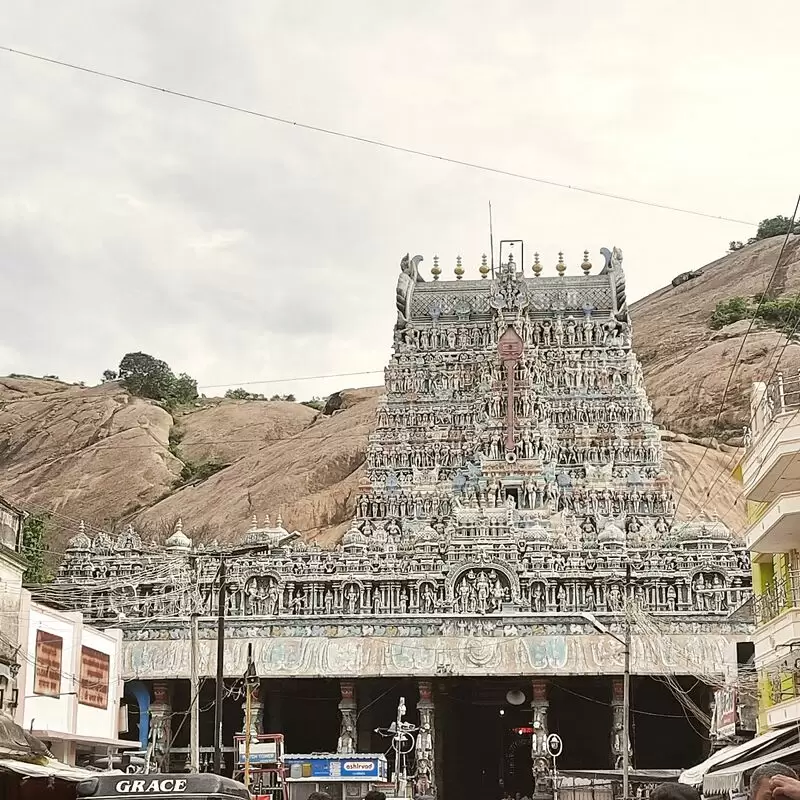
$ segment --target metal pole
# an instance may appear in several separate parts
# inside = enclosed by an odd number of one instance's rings
[[[557,757],[553,756],[553,790],[554,800],[558,800],[559,796],[558,785]]]
[[[251,735],[252,713],[252,690],[249,681],[246,690],[246,702],[245,725],[245,760],[244,783],[245,787],[249,789],[250,783],[250,757]]]
[[[227,590],[226,581],[226,562],[225,557],[221,555],[219,575],[217,634],[216,692],[215,705],[214,752],[213,772],[219,776],[222,772],[222,741],[223,707],[224,655],[225,638],[224,634]]]
[[[191,672],[190,703],[190,772],[195,773],[199,772],[199,688],[198,665],[198,614],[193,610],[191,618],[191,654],[190,668]]]
[[[623,749],[623,799],[628,800],[629,794],[630,749],[629,738],[630,692],[630,663],[631,641],[631,629],[628,605],[630,599],[629,592],[631,580],[631,566],[627,563],[626,570],[626,595],[625,612],[626,616],[625,627],[624,662],[623,691],[623,735],[622,739]]]
[[[246,788],[250,788],[250,764],[251,742],[252,716],[253,661],[252,656],[252,643],[248,643],[248,662],[245,677],[246,700],[245,717],[245,759],[244,784]]]

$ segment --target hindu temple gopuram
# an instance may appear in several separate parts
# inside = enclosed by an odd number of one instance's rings
[[[421,727],[413,769],[420,791],[453,797],[530,791],[548,730],[563,737],[562,769],[611,769],[621,757],[623,650],[617,638],[631,625],[631,758],[636,769],[681,767],[701,761],[708,749],[708,730],[686,710],[685,698],[708,713],[712,687],[736,671],[747,626],[728,617],[750,596],[750,560],[736,536],[715,519],[676,520],[676,497],[662,463],[662,446],[632,344],[621,252],[604,250],[602,267],[585,261],[568,275],[562,258],[549,276],[538,260],[524,270],[507,243],[495,270],[484,261],[475,279],[466,279],[459,258],[453,280],[444,280],[436,258],[429,277],[421,277],[421,256],[402,258],[397,286],[394,343],[352,523],[335,549],[325,550],[290,533],[280,521],[257,520],[228,547],[195,547],[180,525],[164,544],[144,543],[132,528],[115,538],[80,532],[73,538],[56,582],[74,586],[75,607],[91,608],[94,622],[124,629],[126,694],[139,710],[139,734],[144,745],[153,726],[171,727],[168,758],[177,767],[187,753],[192,614],[199,615],[200,737],[203,754],[212,746],[218,579],[221,558],[227,564],[224,741],[227,754],[243,724],[240,681],[251,644],[259,679],[257,730],[284,733],[288,752],[384,752],[389,744],[379,731],[393,721],[400,696],[407,699],[408,719]]]

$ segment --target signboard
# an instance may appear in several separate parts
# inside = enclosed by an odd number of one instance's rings
[[[78,703],[96,708],[103,709],[108,708],[110,673],[110,658],[107,654],[85,646],[81,648],[80,679],[78,698]]]
[[[556,758],[561,755],[563,748],[562,739],[556,734],[549,734],[546,740],[546,747],[548,754],[554,758]]]
[[[386,780],[387,776],[386,756],[369,754],[335,755],[330,756],[313,754],[308,756],[287,755],[284,761],[288,770],[289,780],[318,780],[367,781]]]
[[[265,741],[258,741],[254,736],[251,740],[249,751],[249,761],[251,765],[278,764],[283,756],[282,743],[280,749],[276,740]],[[247,751],[244,737],[237,737],[236,743],[238,764],[244,764]]]
[[[732,736],[736,734],[738,715],[737,711],[738,699],[736,689],[732,687],[727,687],[715,691],[716,736]]]
[[[33,690],[34,694],[52,697],[60,697],[62,665],[63,638],[42,630],[38,630],[36,636],[35,660]]]

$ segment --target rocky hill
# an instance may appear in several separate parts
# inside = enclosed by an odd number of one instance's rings
[[[717,304],[738,296],[750,299],[768,291],[777,298],[797,295],[800,290],[800,236],[791,236],[777,271],[773,274],[784,237],[767,239],[728,255],[696,271],[696,276],[677,286],[666,286],[632,305],[634,346],[641,362],[657,420],[667,428],[697,437],[713,436],[725,441],[740,442],[743,427],[748,424],[750,390],[753,382],[771,376],[779,360],[779,369],[787,375],[800,371],[800,346],[795,343],[788,344],[783,334],[756,321],[751,330],[749,320],[741,320],[718,330],[711,329],[710,320]],[[736,363],[721,415],[720,409],[726,384]]]
[[[297,403],[250,400],[207,400],[172,416],[160,406],[131,396],[114,382],[87,389],[44,378],[0,377],[0,494],[22,507],[51,513],[52,549],[60,552],[83,518],[91,531],[132,522],[147,535],[163,536],[180,516],[188,533],[202,539],[239,537],[253,515],[282,514],[284,525],[326,545],[337,541],[350,519],[381,388],[343,391],[335,414],[329,416]],[[750,382],[767,374],[771,354],[783,353],[782,369],[788,372],[800,368],[800,348],[792,344],[783,350],[783,334],[758,326],[747,336],[718,427],[713,426],[724,387],[748,324],[741,321],[715,332],[709,323],[716,304],[735,295],[754,295],[765,290],[781,241],[768,239],[710,264],[691,280],[658,291],[633,305],[634,339],[657,418],[673,431],[665,436],[666,458],[681,498],[680,515],[686,519],[701,508],[741,531],[745,520],[738,486],[729,475],[739,457],[735,448],[723,445],[706,448],[695,439],[710,436],[734,441],[747,422]],[[794,237],[777,278],[778,295],[800,290],[800,237]]]

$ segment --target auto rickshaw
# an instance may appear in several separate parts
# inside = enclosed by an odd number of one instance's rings
[[[156,773],[154,774],[106,774],[84,780],[77,787],[77,797],[98,800],[121,800],[125,798],[152,798],[156,800],[252,800],[252,795],[243,784],[228,778],[212,774]]]

